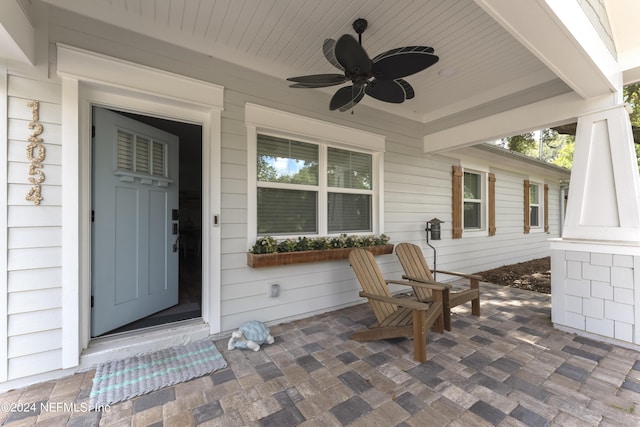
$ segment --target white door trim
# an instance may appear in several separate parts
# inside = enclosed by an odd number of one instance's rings
[[[203,214],[202,245],[203,267],[202,287],[203,295],[202,308],[203,320],[208,323],[211,335],[220,332],[220,227],[212,219],[220,213],[220,177],[221,117],[224,87],[64,45],[57,45],[58,73],[62,80],[63,224],[63,260],[62,279],[63,293],[62,368],[78,367],[81,350],[88,347],[90,336],[90,305],[91,283],[90,265],[91,155],[91,105],[96,105],[202,125],[202,200]]]

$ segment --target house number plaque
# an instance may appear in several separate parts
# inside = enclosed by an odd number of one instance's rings
[[[39,101],[32,101],[28,102],[27,106],[32,108],[32,120],[27,127],[33,131],[28,138],[29,143],[26,149],[26,155],[27,159],[30,163],[29,168],[29,176],[28,181],[33,185],[24,198],[28,201],[31,201],[38,206],[43,199],[41,193],[41,185],[45,180],[45,176],[42,170],[46,152],[45,146],[43,144],[43,139],[39,136],[43,131],[43,127],[39,120]]]

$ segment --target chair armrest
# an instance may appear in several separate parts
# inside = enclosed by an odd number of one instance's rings
[[[462,273],[458,272],[454,272],[443,270],[430,270],[433,272],[456,276],[469,279],[482,280],[482,277],[478,275]]]
[[[360,290],[359,295],[362,297],[378,301],[395,304],[401,306],[416,310],[427,310],[431,307],[428,304],[405,298],[388,297],[383,295],[371,294]]]
[[[437,282],[426,279],[412,277],[404,275],[402,277],[410,281],[408,284],[411,286],[427,288],[427,289],[446,290],[452,290],[452,285],[444,283]]]

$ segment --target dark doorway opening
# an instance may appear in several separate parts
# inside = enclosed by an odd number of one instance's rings
[[[126,112],[111,110],[117,113],[172,134],[178,136],[179,141],[179,301],[177,305],[153,314],[108,332],[103,335],[110,335],[125,332],[191,319],[202,317],[202,127],[199,125],[152,117]]]

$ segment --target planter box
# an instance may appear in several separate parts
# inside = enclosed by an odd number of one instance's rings
[[[336,249],[291,252],[264,254],[259,254],[247,253],[247,265],[254,268],[303,263],[324,261],[339,260],[348,258],[349,254],[354,248],[340,248]],[[368,250],[375,255],[389,254],[393,253],[393,243],[384,245],[367,247],[363,248]]]

